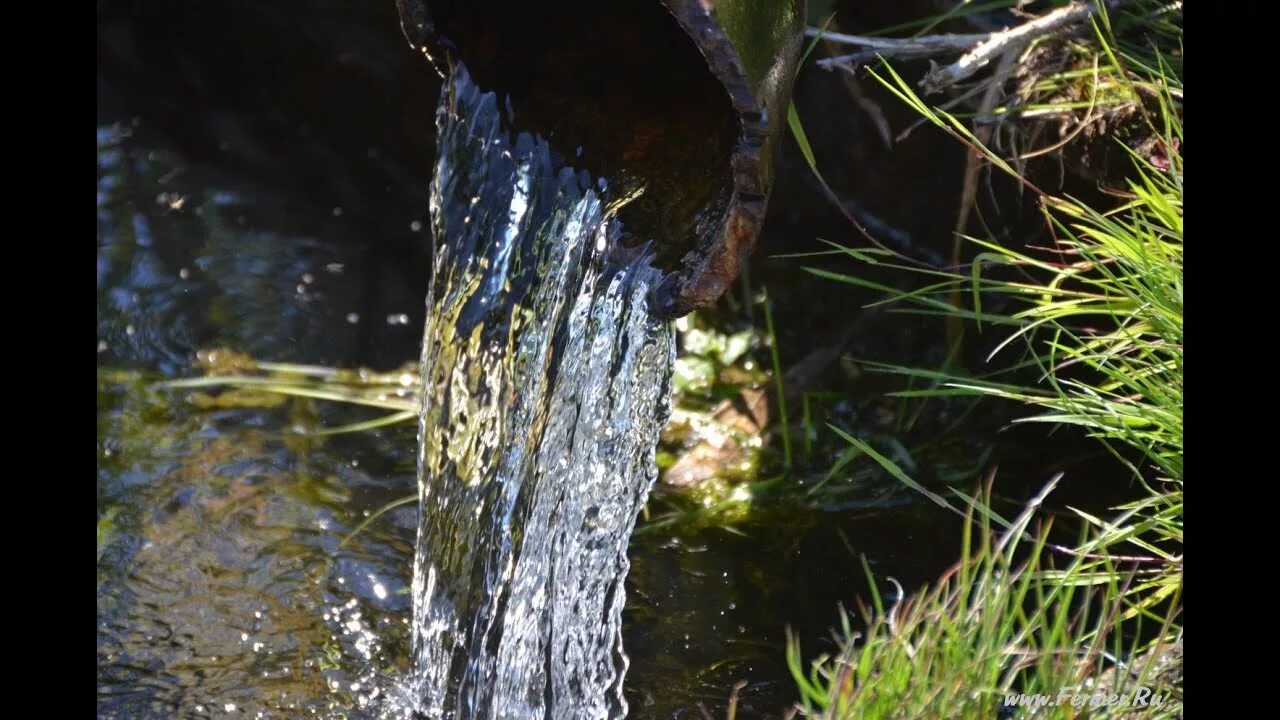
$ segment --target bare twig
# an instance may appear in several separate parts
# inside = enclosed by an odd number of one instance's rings
[[[992,37],[991,33],[973,34],[943,34],[902,39],[862,36],[828,32],[822,34],[823,39],[835,44],[845,44],[869,48],[865,51],[817,60],[819,66],[829,69],[842,65],[857,65],[879,56],[899,58],[916,58],[965,52]],[[809,28],[805,34],[818,35],[818,28]]]
[[[879,57],[904,59],[931,57],[961,53],[961,57],[949,65],[930,71],[921,82],[922,88],[929,94],[967,79],[997,58],[1016,52],[1038,38],[1061,31],[1088,20],[1098,11],[1100,4],[1117,5],[1122,0],[1089,0],[1070,4],[1017,26],[997,32],[978,34],[942,34],[900,39],[850,35],[839,33],[822,33],[822,37],[830,42],[868,48],[860,52],[818,60],[818,65],[828,70],[844,66],[857,66]],[[809,28],[807,34],[817,35],[821,30]]]
[[[1011,29],[991,34],[990,38],[980,43],[952,64],[930,72],[922,81],[921,86],[927,92],[933,92],[968,78],[985,66],[992,60],[1024,46],[1036,38],[1057,32],[1091,18],[1097,10],[1097,2],[1071,4]]]

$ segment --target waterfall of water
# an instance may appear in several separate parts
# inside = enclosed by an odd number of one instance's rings
[[[548,719],[615,718],[627,714],[621,688],[627,664],[620,633],[629,535],[656,476],[653,450],[668,415],[674,341],[669,327],[650,313],[650,293],[659,277],[644,250],[622,248],[606,185],[572,169],[539,137],[507,131],[496,97],[477,89],[461,66],[446,83],[437,112],[438,157],[430,199],[436,251],[421,364],[425,397],[419,431],[420,522],[414,570],[414,688],[421,717]]]

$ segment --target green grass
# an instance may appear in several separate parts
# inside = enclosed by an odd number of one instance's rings
[[[1032,534],[1030,527],[1037,507],[1053,487],[1052,481],[1001,534],[994,531],[975,501],[964,527],[961,561],[932,586],[888,602],[876,590],[857,618],[841,613],[837,653],[805,663],[799,641],[789,637],[787,661],[801,695],[800,715],[827,720],[862,718],[995,718],[1015,694],[1046,695],[1056,700],[1063,694],[1089,696],[1105,688],[1105,694],[1131,695],[1144,686],[1165,700],[1159,707],[1078,707],[1068,703],[1040,708],[1037,718],[1181,717],[1181,684],[1168,678],[1162,662],[1177,639],[1172,611],[1154,627],[1156,642],[1129,640],[1119,631],[1141,623],[1122,624],[1126,590],[1134,581],[1132,574],[1116,572],[1104,583],[1081,584],[1059,580],[1086,573],[1081,558],[1070,559],[1062,570],[1053,570],[1047,526]],[[878,587],[864,559],[864,568],[873,588]]]
[[[921,382],[895,395],[915,399],[979,398],[1009,400],[1026,409],[1014,422],[1078,427],[1102,444],[1135,480],[1136,496],[1104,517],[1073,510],[1082,532],[1070,547],[1048,543],[1048,528],[1028,531],[1041,495],[1012,523],[999,518],[986,494],[970,497],[952,487],[967,503],[962,558],[939,582],[887,607],[878,595],[860,613],[865,629],[854,633],[849,616],[841,617],[840,652],[805,665],[798,643],[790,642],[788,659],[801,694],[801,714],[818,718],[994,717],[1009,692],[1056,695],[1089,679],[1120,689],[1151,683],[1166,649],[1181,638],[1183,431],[1183,290],[1180,20],[1151,3],[1126,4],[1122,17],[1100,16],[1089,39],[1068,41],[1066,67],[1023,84],[997,114],[1027,116],[1032,109],[1085,113],[1080,123],[1092,122],[1104,106],[1114,116],[1124,110],[1148,141],[1125,146],[1133,167],[1114,207],[1098,208],[1076,198],[1049,194],[1027,181],[1020,160],[985,144],[966,117],[926,102],[888,63],[870,72],[890,93],[969,148],[994,170],[1015,178],[1042,206],[1048,238],[1041,248],[1019,250],[974,237],[963,238],[974,249],[967,267],[923,268],[885,249],[830,246],[852,262],[849,272],[810,268],[817,277],[879,292],[878,308],[963,322],[968,342],[991,348],[982,368],[927,368],[868,362],[866,368]],[[947,497],[925,488],[859,438],[838,430],[858,457],[864,456],[934,502],[958,511]],[[1174,710],[1067,707],[1042,707],[1034,717],[1174,717]],[[856,269],[870,263],[917,276],[916,287],[903,291],[862,277]],[[796,117],[791,127],[816,172],[813,152]],[[1135,23],[1157,38],[1156,43],[1134,44]],[[1163,691],[1181,698],[1180,676]],[[1177,48],[1176,58],[1152,48]]]
[[[1180,519],[1183,445],[1183,260],[1181,123],[1168,94],[1160,99],[1162,125],[1151,127],[1168,149],[1166,170],[1133,153],[1134,173],[1122,203],[1104,213],[1070,197],[1039,196],[1055,244],[1042,252],[1019,251],[969,237],[978,250],[968,272],[936,271],[927,273],[930,283],[910,293],[891,293],[884,301],[903,312],[957,316],[971,322],[975,332],[1003,332],[987,360],[1012,355],[1005,365],[1016,371],[1033,366],[1038,382],[1021,385],[1013,371],[982,377],[888,366],[887,371],[939,380],[939,388],[900,393],[920,397],[978,395],[1018,401],[1035,411],[1016,421],[1079,426],[1113,450],[1118,462],[1126,462],[1156,508],[1175,509]],[[976,138],[951,116],[922,106],[925,117],[976,145]],[[996,295],[1017,300],[1017,310],[1000,314],[984,310],[984,300]],[[910,103],[920,103],[901,79],[892,74],[883,82]],[[1182,540],[1180,522],[1159,524],[1168,539]],[[946,299],[960,289],[970,298],[968,307],[954,307]],[[1139,452],[1142,464],[1133,464],[1123,449]],[[830,279],[851,282],[851,276],[819,272]],[[994,152],[979,148],[998,165]]]

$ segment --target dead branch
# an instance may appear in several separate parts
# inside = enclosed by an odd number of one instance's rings
[[[922,88],[927,92],[935,92],[944,87],[966,79],[988,64],[991,60],[1024,47],[1034,39],[1057,32],[1091,18],[1097,11],[1097,2],[1072,4],[1051,12],[1041,17],[1005,31],[992,34],[991,38],[979,44],[952,64],[930,72],[922,82]]]
[[[844,44],[870,48],[865,51],[818,60],[817,64],[826,69],[833,69],[842,65],[860,65],[879,56],[897,58],[919,58],[964,52],[991,38],[992,33],[970,34],[943,34],[901,39],[862,36],[831,32],[822,33],[823,39],[835,44]],[[816,36],[820,30],[816,28],[807,28],[806,35]]]
[[[822,33],[823,38],[832,42],[868,48],[860,52],[818,60],[817,64],[825,69],[861,65],[877,57],[908,59],[963,53],[954,63],[930,71],[920,83],[925,93],[932,93],[967,79],[989,64],[994,59],[1019,51],[1038,38],[1060,32],[1092,18],[1098,12],[1100,4],[1116,7],[1122,0],[1090,0],[1086,2],[1075,2],[1017,26],[996,32],[977,34],[943,34],[902,39],[880,38],[833,33]],[[817,35],[819,30],[811,27],[806,34]]]

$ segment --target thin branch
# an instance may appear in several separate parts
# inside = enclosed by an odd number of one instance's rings
[[[1097,12],[1098,6],[1095,2],[1071,4],[1011,29],[993,34],[952,64],[930,72],[920,84],[926,92],[934,92],[946,86],[954,84],[970,77],[993,60],[1017,48],[1024,47],[1034,39],[1060,31],[1089,19]]]
[[[822,33],[822,38],[835,44],[843,44],[869,48],[869,50],[816,61],[819,66],[830,69],[840,65],[856,65],[879,56],[901,58],[924,57],[965,52],[991,37],[991,33],[975,34],[943,34],[901,39],[861,36],[830,32]],[[815,36],[819,33],[819,28],[807,28],[806,35]]]
[[[967,79],[989,64],[994,59],[1019,50],[1038,38],[1059,32],[1090,19],[1097,13],[1102,2],[1110,6],[1118,5],[1122,0],[1091,0],[1087,2],[1075,2],[1017,26],[997,32],[978,34],[943,34],[901,39],[861,36],[828,32],[822,33],[818,28],[809,28],[805,33],[812,36],[820,34],[829,42],[868,48],[859,52],[818,60],[816,64],[828,70],[844,66],[858,66],[879,57],[903,59],[932,57],[962,53],[961,57],[949,65],[930,71],[921,82],[922,88],[929,94]]]

